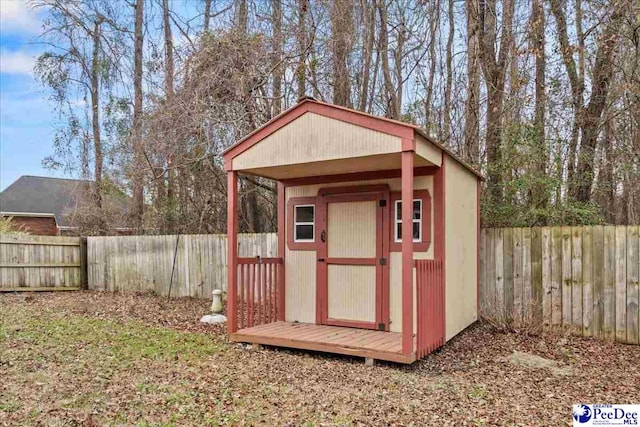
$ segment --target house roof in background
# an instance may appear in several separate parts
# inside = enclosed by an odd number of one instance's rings
[[[82,195],[90,186],[94,185],[94,181],[60,178],[44,177],[24,175],[19,178],[0,193],[0,212],[6,215],[15,214],[53,214],[59,227],[71,227],[71,214],[76,207]],[[126,212],[128,196],[121,197],[109,197],[108,203],[113,203],[120,206]]]

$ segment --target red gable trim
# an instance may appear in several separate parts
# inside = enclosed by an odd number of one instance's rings
[[[231,160],[262,140],[306,113],[310,112],[327,117],[398,137],[404,140],[414,140],[414,126],[407,124],[374,116],[354,110],[323,103],[309,99],[304,100],[277,116],[224,151],[223,155],[226,168],[231,168]]]

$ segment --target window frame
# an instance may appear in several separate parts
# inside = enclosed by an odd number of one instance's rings
[[[421,212],[420,227],[421,237],[419,241],[414,239],[413,244],[413,250],[419,252],[425,252],[429,250],[432,238],[432,217],[433,213],[431,196],[428,189],[413,190],[414,192],[412,200],[421,200]],[[402,243],[401,238],[396,242],[396,201],[401,201],[402,196],[400,191],[395,191],[390,193],[390,209],[389,216],[390,230],[389,239],[390,243],[389,246],[391,252],[402,252]]]
[[[287,200],[286,215],[285,219],[286,227],[286,242],[289,250],[304,251],[316,251],[318,243],[316,242],[317,236],[316,230],[318,225],[319,216],[317,200],[316,197],[289,197]],[[295,224],[295,206],[306,206],[310,205],[314,207],[313,236],[313,240],[302,240],[296,241]]]
[[[402,199],[394,200],[393,207],[393,220],[394,224],[393,231],[393,238],[395,243],[402,243],[402,236],[397,235],[398,228],[398,224],[402,224],[402,220],[398,218],[398,206],[402,203]],[[414,198],[412,202],[414,203],[418,202],[420,205],[420,218],[416,219],[412,218],[412,232],[413,230],[413,224],[418,223],[418,238],[413,238],[413,243],[418,243],[422,241],[423,229],[422,220],[423,222],[423,208],[424,204],[422,198]]]
[[[293,204],[293,241],[296,243],[306,243],[315,242],[315,236],[316,222],[315,224],[316,216],[316,208],[315,204]],[[303,207],[311,207],[313,210],[313,221],[310,222],[306,221],[297,221],[297,208]],[[298,238],[297,233],[297,226],[300,225],[307,226],[312,225],[312,239],[302,239]]]

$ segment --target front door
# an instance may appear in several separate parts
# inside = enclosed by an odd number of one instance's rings
[[[318,254],[319,283],[321,302],[319,306],[322,324],[372,329],[388,330],[388,309],[388,299],[384,296],[389,287],[385,280],[388,276],[387,255],[384,223],[388,217],[387,192],[363,192],[359,193],[321,195],[319,205],[322,224],[320,235],[320,246]]]

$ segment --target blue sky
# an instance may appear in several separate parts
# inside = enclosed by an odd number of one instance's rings
[[[43,49],[34,42],[41,28],[41,17],[33,10],[29,8],[24,0],[0,0],[0,189],[4,189],[21,175],[65,176],[60,172],[53,172],[42,167],[42,159],[54,152],[52,144],[54,132],[55,115],[43,89],[35,79],[32,70],[35,59]]]

